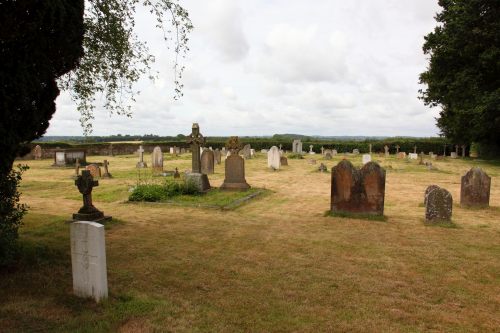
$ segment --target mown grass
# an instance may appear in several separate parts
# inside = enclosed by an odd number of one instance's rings
[[[125,204],[101,194],[118,190],[128,196],[128,188],[137,184],[135,165],[137,158],[111,157],[110,173],[122,176],[100,182],[93,192],[95,205],[113,217],[113,223],[106,226],[106,244],[110,298],[101,304],[72,296],[69,227],[65,222],[81,204],[79,194],[70,177],[74,170],[47,168],[48,161],[28,161],[31,166],[23,181],[23,200],[32,207],[20,232],[21,253],[18,265],[0,273],[0,331],[99,332],[119,331],[124,332],[336,332],[496,332],[500,326],[498,311],[500,307],[500,183],[497,176],[492,176],[491,208],[475,210],[453,205],[453,221],[459,228],[428,227],[423,222],[425,208],[419,207],[427,184],[435,184],[447,188],[458,203],[461,177],[471,166],[467,160],[432,161],[443,173],[414,171],[418,166],[395,159],[375,158],[405,172],[387,172],[385,213],[388,219],[385,223],[339,217],[322,217],[329,205],[330,179],[329,174],[311,173],[307,160],[289,160],[290,165],[279,172],[269,172],[263,154],[255,159],[245,161],[246,177],[254,192],[262,187],[268,190],[265,196],[249,201],[240,209],[224,211],[193,205],[145,204]],[[165,170],[189,168],[189,160],[167,160]],[[214,187],[223,182],[223,165],[219,165],[209,180]],[[499,174],[498,165],[478,163],[488,174]],[[324,162],[330,169],[344,157],[339,156]],[[348,158],[359,164],[361,156]],[[213,191],[213,200],[224,193]],[[79,200],[67,199],[74,194]]]

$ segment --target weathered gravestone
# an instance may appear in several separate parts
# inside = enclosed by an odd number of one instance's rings
[[[399,153],[400,146],[398,145],[395,146],[396,150],[396,155],[400,154]]]
[[[425,192],[424,195],[424,207],[427,203],[427,198],[430,192],[434,190],[434,189],[438,189],[440,187],[436,185],[431,185],[427,187]]]
[[[362,163],[363,165],[371,161],[371,155],[369,154],[363,154],[362,157]]]
[[[39,160],[42,159],[43,153],[42,149],[40,145],[36,145],[33,149],[32,155],[35,160]]]
[[[136,165],[136,168],[147,168],[147,165],[144,161],[144,150],[142,146],[142,144],[137,151],[137,152],[139,156],[139,160]]]
[[[201,172],[201,162],[200,153],[201,145],[205,143],[205,139],[199,130],[199,126],[197,123],[193,123],[192,129],[192,133],[187,136],[187,143],[191,145],[192,159],[192,172],[185,175],[185,181],[195,185],[199,192],[204,192],[210,189],[210,184],[207,175]],[[213,155],[212,157],[212,164],[213,162]]]
[[[477,167],[472,167],[461,179],[461,191],[460,202],[461,206],[480,207],[488,207],[489,205],[491,182],[491,178],[481,169]]]
[[[302,152],[302,143],[300,139],[295,139],[297,140],[293,140],[292,145],[292,151],[293,153],[297,153],[301,154]]]
[[[450,156],[452,159],[456,159],[457,157],[457,153],[456,152],[452,152],[451,151]]]
[[[309,154],[315,154],[314,150],[313,152],[313,147],[315,146],[311,145],[309,146],[310,150],[309,148]]]
[[[418,154],[414,153],[409,153],[408,155],[409,159],[416,159],[414,160],[418,159]]]
[[[327,159],[328,160],[332,159],[333,154],[332,150],[328,149],[327,148],[324,152],[324,159]]]
[[[255,155],[255,149],[250,149],[250,156],[253,158]]]
[[[351,162],[344,160],[332,169],[331,196],[331,211],[335,213],[347,213],[377,215],[383,215],[384,209],[385,185],[386,171],[374,162],[369,162],[363,166],[360,170],[355,169]]]
[[[163,172],[163,154],[161,148],[157,145],[153,150],[151,157],[152,161],[152,171],[157,174]]]
[[[279,150],[276,146],[272,146],[267,154],[268,154],[268,167],[274,170],[278,170],[279,169],[281,165],[280,164],[281,159],[280,158],[280,154]]]
[[[93,188],[99,185],[98,181],[94,180],[89,170],[82,170],[82,174],[75,180],[75,184],[78,188],[83,197],[83,206],[79,209],[78,213],[73,214],[73,220],[80,221],[86,221],[103,222],[111,219],[111,216],[105,216],[103,212],[98,210],[93,204],[92,199],[92,192]]]
[[[431,222],[450,221],[452,214],[452,206],[453,202],[452,195],[445,189],[434,185],[430,185],[434,188],[426,190],[427,195],[426,196],[426,208],[425,217],[427,222]]]
[[[332,152],[332,156],[336,156],[338,153],[339,152],[335,149],[333,149]]]
[[[241,151],[243,155],[244,159],[250,159],[251,157],[251,148],[250,144],[246,144],[248,145],[245,145]]]
[[[217,147],[213,153],[214,153],[214,164],[216,164],[220,165],[221,163],[221,152]]]
[[[288,166],[288,161],[287,157],[282,155],[281,157],[280,155],[280,162],[281,166]]]
[[[109,172],[108,166],[109,164],[110,163],[106,160],[104,160],[103,163],[104,172],[102,176],[102,178],[112,178],[112,176]]]
[[[352,153],[358,155],[360,153],[359,150],[360,149],[353,149]]]
[[[212,150],[208,149],[204,149],[202,154],[201,155],[201,173],[206,174],[213,174],[214,172],[214,154]]]
[[[100,167],[96,164],[90,164],[85,167],[85,169],[89,171],[93,178],[100,178],[101,176],[101,171]]]
[[[98,223],[85,221],[76,221],[70,225],[71,256],[73,284],[74,295],[85,298],[90,297],[98,302],[108,297],[107,273],[105,243],[105,230],[103,225]]]
[[[245,160],[240,156],[238,152],[241,148],[238,137],[231,137],[228,141],[227,146],[228,150],[232,153],[225,159],[225,178],[223,183],[220,188],[224,190],[245,190],[251,187],[246,181],[245,176]]]
[[[384,147],[385,155],[385,157],[389,157],[389,148],[386,144]]]

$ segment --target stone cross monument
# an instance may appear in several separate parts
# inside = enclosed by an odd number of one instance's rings
[[[147,164],[144,162],[144,158],[143,153],[144,155],[144,150],[142,146],[142,144],[137,151],[139,155],[139,161],[136,166],[136,168],[147,168]]]
[[[99,185],[98,181],[93,180],[93,178],[89,170],[82,170],[82,174],[77,177],[75,184],[78,188],[79,192],[83,195],[83,205],[77,213],[73,214],[73,220],[78,221],[93,221],[97,222],[109,220],[112,218],[109,216],[104,216],[104,213],[93,206],[92,197],[92,192],[93,188]]]
[[[191,145],[192,157],[192,173],[201,173],[201,166],[200,147],[205,143],[205,139],[199,130],[199,126],[197,123],[193,123],[192,128],[192,133],[188,136],[187,143]]]
[[[398,145],[395,146],[396,150],[396,154],[400,154],[399,153],[400,146]]]

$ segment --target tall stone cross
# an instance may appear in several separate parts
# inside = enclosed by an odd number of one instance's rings
[[[192,173],[201,173],[201,166],[200,147],[205,143],[205,139],[200,132],[198,123],[193,123],[192,128],[192,133],[188,135],[187,143],[191,145],[192,157]]]
[[[82,174],[75,180],[75,184],[78,188],[79,192],[83,195],[83,206],[78,213],[89,214],[94,213],[98,210],[93,206],[92,199],[92,191],[93,187],[95,187],[99,185],[97,180],[93,180],[93,178],[89,170],[82,170]]]
[[[309,148],[310,148],[309,152],[312,153],[313,151],[313,145],[310,145]]]
[[[398,145],[395,146],[396,150],[396,154],[400,154],[399,153],[400,146]]]
[[[282,150],[282,144],[279,145],[280,150]]]

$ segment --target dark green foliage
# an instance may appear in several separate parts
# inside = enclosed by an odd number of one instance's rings
[[[1,250],[0,257],[9,257],[25,207],[18,204],[19,195],[16,189],[22,171],[11,171],[15,156],[28,152],[25,145],[44,134],[55,111],[55,100],[59,93],[56,79],[76,67],[84,51],[81,46],[84,32],[83,22],[84,0],[66,1],[51,0],[41,1],[35,0],[15,1],[0,1],[0,175],[0,222],[2,229],[0,236]]]
[[[421,92],[421,97],[427,105],[434,107],[438,106],[442,108],[437,124],[445,136],[457,143],[477,142],[492,151],[500,149],[500,3],[496,0],[440,0],[439,4],[444,9],[435,17],[439,24],[425,39],[423,50],[430,58],[428,69],[420,75],[420,82],[428,85],[427,89]]]
[[[194,184],[176,181],[167,181],[163,184],[145,184],[137,185],[132,192],[129,197],[129,201],[137,201],[156,202],[166,200],[172,197],[179,195],[198,195],[200,194]]]
[[[22,222],[22,219],[27,209],[26,205],[18,203],[20,194],[17,189],[23,172],[29,168],[25,166],[18,165],[17,170],[13,170],[5,177],[0,179],[0,218],[0,267],[7,265],[12,262],[16,251],[16,246],[15,246],[18,235],[18,229]]]

